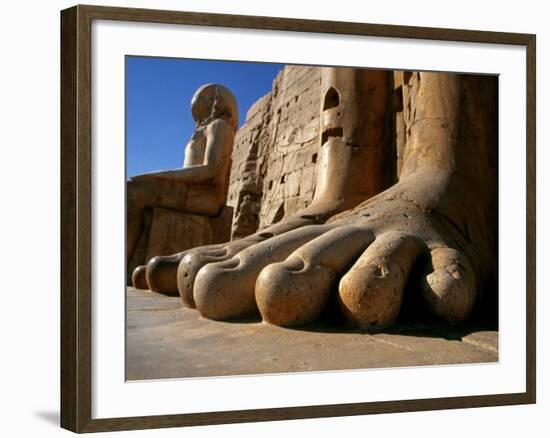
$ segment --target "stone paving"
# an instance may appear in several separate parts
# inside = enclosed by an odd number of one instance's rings
[[[372,334],[339,330],[325,323],[293,329],[276,327],[257,320],[234,322],[220,322],[204,319],[194,310],[180,307],[180,299],[128,287],[127,292],[127,380],[235,375],[393,367],[498,362],[498,332],[487,330],[461,330],[431,325],[401,326],[394,329],[390,333]]]

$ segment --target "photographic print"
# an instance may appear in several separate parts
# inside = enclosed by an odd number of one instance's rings
[[[77,5],[61,13],[61,425],[66,429],[83,432],[297,419],[534,403],[536,382],[535,223],[535,35],[497,32]]]
[[[130,380],[283,373],[498,362],[498,76],[421,71],[126,56],[125,63],[127,289],[126,378]]]

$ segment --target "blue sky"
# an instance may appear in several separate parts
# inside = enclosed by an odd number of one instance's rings
[[[194,129],[194,124],[190,110],[190,101],[197,88],[206,83],[219,83],[229,88],[235,95],[239,108],[239,127],[244,123],[246,112],[256,100],[271,90],[273,80],[283,65],[279,64],[194,60],[127,56],[126,61],[126,117],[127,177],[156,170],[176,168],[182,166],[184,155],[184,148]]]

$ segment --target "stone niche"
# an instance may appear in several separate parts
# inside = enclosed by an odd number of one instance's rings
[[[230,238],[233,213],[233,208],[225,206],[217,217],[213,217],[191,214],[163,208],[148,209],[145,214],[145,223],[137,246],[128,265],[127,276],[127,284],[131,284],[132,271],[138,266],[146,264],[151,258],[161,255],[169,255],[195,247],[203,245],[227,242]]]

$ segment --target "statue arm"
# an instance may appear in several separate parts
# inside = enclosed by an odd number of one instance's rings
[[[207,140],[204,164],[200,165],[194,165],[182,168],[153,172],[134,176],[131,180],[142,180],[163,179],[184,182],[194,184],[203,184],[211,182],[220,171],[225,161],[230,159],[233,140],[234,136],[234,132],[231,126],[223,120],[219,119],[211,123],[207,128]]]

